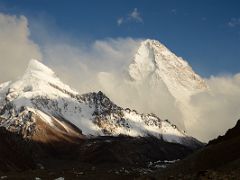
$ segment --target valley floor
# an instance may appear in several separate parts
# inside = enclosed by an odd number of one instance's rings
[[[70,180],[74,179],[93,180],[117,180],[119,179],[130,180],[134,179],[139,180],[189,180],[239,180],[240,174],[240,168],[236,168],[230,169],[226,168],[213,170],[200,171],[195,173],[189,174],[185,174],[181,173],[172,175],[167,173],[156,173],[156,171],[145,168],[135,167],[125,167],[114,164],[106,164],[96,167],[89,164],[82,164],[85,166],[70,169],[60,170],[31,170],[20,172],[16,172],[0,173],[0,179],[10,179],[23,180],[27,179],[38,180],[42,179],[43,180],[51,180],[55,179],[60,180]]]

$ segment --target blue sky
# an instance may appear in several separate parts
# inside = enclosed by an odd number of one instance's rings
[[[117,0],[84,0],[73,0],[69,1],[65,0],[43,0],[39,1],[29,0],[14,1],[0,0],[0,12],[12,15],[23,15],[28,18],[31,34],[31,38],[36,42],[41,44],[41,40],[40,31],[36,25],[36,21],[42,24],[49,36],[66,36],[77,41],[91,42],[99,39],[124,37],[141,38],[150,38],[159,40],[179,56],[181,56],[191,64],[197,72],[206,77],[210,75],[217,75],[226,73],[233,74],[240,72],[240,1],[234,0],[225,1],[221,0],[204,0],[200,1],[182,0],[171,0],[167,1],[155,0]]]

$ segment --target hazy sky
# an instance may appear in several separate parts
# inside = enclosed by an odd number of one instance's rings
[[[158,0],[123,0],[119,1],[105,0],[97,1],[89,0],[83,1],[73,0],[69,1],[47,0],[36,1],[28,0],[0,0],[0,12],[12,15],[24,15],[28,20],[28,25],[31,31],[31,39],[38,44],[44,43],[41,35],[46,34],[51,37],[56,39],[68,37],[71,41],[88,43],[92,43],[96,40],[107,38],[124,38],[128,37],[135,38],[151,38],[156,39],[163,43],[174,52],[188,61],[198,73],[205,77],[210,75],[229,74],[234,74],[239,72],[240,62],[240,1],[236,0],[204,0],[200,1],[184,0],[170,0],[166,1]]]

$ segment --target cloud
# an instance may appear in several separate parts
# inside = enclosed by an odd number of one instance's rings
[[[130,13],[129,18],[129,20],[132,20],[138,22],[143,22],[143,20],[137,8],[133,8],[135,9]]]
[[[240,117],[240,73],[232,76],[213,76],[206,80],[207,83],[210,89],[210,92],[201,93],[194,96],[191,100],[191,104],[197,111],[199,116],[196,122],[192,124],[192,126],[190,129],[191,133],[199,137],[203,140],[208,140],[224,134],[226,130],[234,126],[236,122]]]
[[[124,19],[122,17],[117,20],[117,24],[120,25],[124,22]]]
[[[121,74],[125,69],[130,62],[134,53],[140,42],[140,39],[124,38],[118,38],[114,39],[108,38],[109,39],[97,40],[89,44],[81,45],[69,42],[69,40],[60,42],[54,42],[45,39],[46,44],[45,44],[43,49],[44,59],[46,59],[46,63],[55,68],[58,74],[62,74],[61,79],[62,78],[66,81],[71,84],[82,93],[90,91],[95,91],[99,90],[99,86],[97,77],[99,72],[115,72],[115,74]],[[68,73],[62,75],[63,71]]]
[[[119,26],[123,24],[123,23],[134,22],[139,23],[143,23],[143,18],[142,18],[140,13],[137,8],[134,8],[132,12],[128,15],[125,17],[121,17],[117,19],[117,23]]]
[[[228,26],[233,28],[234,27],[240,26],[240,18],[230,18],[232,19],[228,22]]]
[[[28,28],[28,22],[25,16],[13,16],[2,14],[0,14],[0,65],[0,70],[1,74],[0,79],[0,83],[6,81],[13,79],[22,74],[26,67],[30,59],[33,58],[41,59],[41,54],[38,45],[31,41],[29,37],[30,36],[30,32]]]

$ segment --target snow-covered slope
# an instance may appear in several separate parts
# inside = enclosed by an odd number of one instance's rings
[[[133,110],[120,108],[101,92],[81,95],[60,81],[52,70],[36,60],[31,60],[27,69],[23,77],[15,82],[8,82],[0,85],[0,125],[13,132],[22,133],[27,137],[33,136],[36,131],[36,127],[39,127],[39,122],[35,119],[39,119],[44,123],[44,127],[48,126],[51,127],[51,131],[61,132],[61,134],[66,134],[70,133],[75,135],[80,134],[87,137],[105,135],[116,136],[122,134],[132,136],[147,136],[151,135],[169,142],[174,142],[187,145],[192,145],[198,142],[180,130],[174,125],[167,121],[162,120],[153,114],[141,114]]]
[[[183,114],[185,127],[188,131],[188,128],[193,121],[197,119],[196,114],[191,112],[195,110],[189,105],[190,98],[191,96],[209,89],[203,79],[197,74],[194,72],[187,62],[173,53],[162,44],[158,41],[149,39],[141,42],[137,52],[134,57],[133,62],[129,66],[128,72],[132,82],[150,87],[155,90],[159,84],[163,84],[167,88],[169,92],[175,100],[178,107]],[[161,89],[158,90],[161,91]]]

